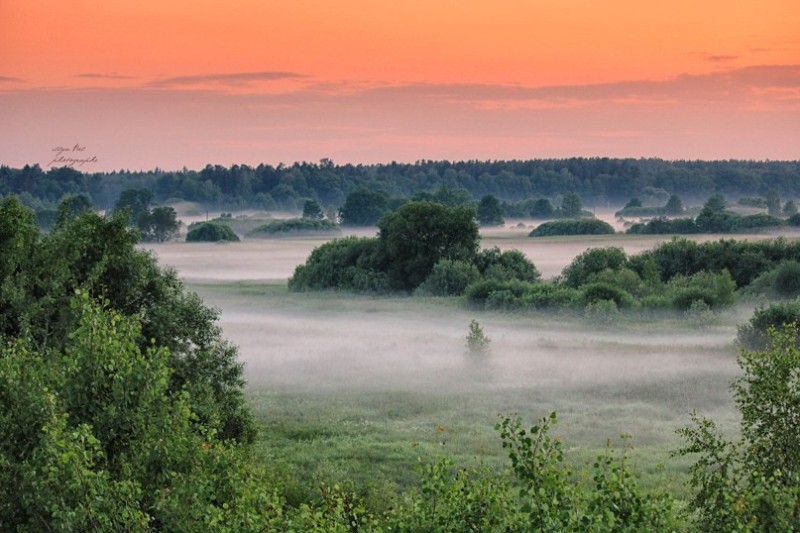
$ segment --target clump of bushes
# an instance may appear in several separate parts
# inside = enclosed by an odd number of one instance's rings
[[[593,235],[614,234],[615,232],[612,226],[603,221],[595,219],[568,219],[564,220],[556,220],[542,224],[532,231],[528,236],[533,237],[560,236],[571,235]]]
[[[186,242],[240,242],[239,238],[231,228],[224,224],[213,222],[206,222],[195,226],[187,232]]]
[[[305,217],[303,218],[297,218],[272,221],[257,227],[247,234],[248,237],[266,237],[297,234],[300,233],[323,233],[327,234],[340,232],[339,226],[329,220],[315,218]]]
[[[737,340],[744,347],[751,350],[764,350],[768,344],[770,331],[774,330],[779,332],[794,327],[795,334],[800,323],[800,300],[773,303],[769,306],[757,308],[748,323],[740,326],[737,333]]]

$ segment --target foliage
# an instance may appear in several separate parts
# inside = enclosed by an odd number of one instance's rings
[[[234,231],[227,225],[214,222],[206,222],[198,225],[189,230],[186,239],[187,242],[239,242],[240,240]]]
[[[619,287],[608,283],[598,282],[587,284],[581,287],[583,303],[587,306],[602,301],[612,301],[617,309],[628,308],[635,306],[635,301],[631,294]]]
[[[171,391],[186,389],[191,392],[193,411],[198,415],[198,423],[215,428],[221,437],[247,441],[254,437],[253,424],[243,399],[242,367],[236,360],[236,349],[223,341],[217,324],[218,311],[205,307],[197,295],[186,292],[173,270],[161,270],[150,253],[136,249],[137,233],[128,228],[126,216],[118,215],[104,217],[92,212],[85,213],[44,236],[40,235],[30,212],[15,209],[16,202],[0,204],[0,227],[9,231],[0,233],[0,244],[4,252],[0,259],[0,336],[10,339],[26,336],[38,350],[62,349],[75,325],[76,315],[68,300],[78,290],[108,301],[111,308],[129,316],[139,317],[142,322],[141,347],[149,346],[152,340],[170,350]],[[15,220],[13,227],[5,224]]]
[[[559,215],[565,218],[575,218],[580,216],[582,212],[582,202],[578,194],[571,192],[563,195],[563,197]]]
[[[474,210],[466,207],[451,207],[425,201],[407,203],[382,218],[378,223],[380,243],[388,264],[387,272],[392,287],[401,290],[412,290],[423,282],[428,276],[437,262],[442,259],[473,261],[477,253],[479,237],[477,224]]]
[[[798,377],[800,373],[800,351],[797,344],[798,331],[795,325],[784,331],[771,330],[766,348],[756,351],[742,349],[738,362],[744,374],[733,383],[734,398],[741,415],[741,438],[734,442],[720,435],[713,421],[692,415],[694,426],[679,430],[686,443],[675,455],[699,455],[697,462],[690,468],[691,484],[696,491],[690,506],[696,511],[697,528],[707,531],[794,531],[800,527],[800,457],[796,442],[800,436],[797,421],[800,416]]]
[[[638,223],[631,225],[627,232],[630,234],[695,234],[701,232],[692,218],[681,218],[669,219],[665,217],[656,217],[644,223]]]
[[[594,235],[611,234],[615,233],[614,228],[604,221],[594,219],[569,219],[565,220],[557,220],[544,223],[540,225],[529,233],[529,237],[541,237],[567,235]]]
[[[153,199],[153,193],[147,189],[125,189],[119,196],[114,206],[114,212],[120,212],[127,211],[129,220],[132,225],[136,224],[140,217],[149,210],[149,206]]]
[[[336,233],[340,232],[338,225],[328,220],[314,217],[305,217],[272,221],[257,227],[246,236],[254,237],[289,235],[299,233]]]
[[[142,531],[156,529],[206,530],[210,528],[269,527],[280,514],[274,496],[263,487],[238,447],[222,442],[212,427],[198,427],[188,392],[171,390],[170,352],[162,347],[140,348],[141,326],[138,317],[129,317],[92,303],[84,292],[72,302],[77,321],[62,350],[34,351],[27,337],[4,345],[0,357],[0,465],[0,527],[4,530],[97,530]]]
[[[501,205],[498,199],[492,195],[485,195],[480,200],[477,207],[477,217],[478,221],[481,226],[502,226],[504,222]]]
[[[583,252],[574,258],[570,264],[562,271],[560,279],[563,284],[569,287],[577,288],[589,282],[592,276],[597,274],[607,269],[614,270],[618,270],[626,266],[628,259],[626,253],[621,248],[615,247],[607,247],[605,248],[592,248]]]
[[[482,327],[480,325],[476,320],[472,320],[469,325],[469,330],[466,339],[466,346],[470,354],[475,355],[487,355],[490,350],[490,344],[491,340],[485,334]]]
[[[798,212],[798,208],[796,204],[793,200],[788,200],[784,205],[782,211],[782,216],[789,218],[797,214]]]
[[[365,189],[360,189],[347,195],[344,205],[340,208],[339,213],[342,224],[346,226],[372,226],[376,225],[378,221],[388,210],[389,196],[382,192]]]
[[[289,289],[293,291],[335,289],[363,291],[388,291],[388,280],[385,270],[386,259],[379,238],[360,238],[351,236],[332,240],[314,249],[305,263],[297,266],[288,283]]]
[[[541,198],[536,200],[531,208],[530,213],[530,217],[537,219],[544,219],[553,218],[555,214],[555,210],[552,204],[549,200],[545,198]]]
[[[505,281],[514,279],[527,282],[532,282],[540,280],[540,274],[533,263],[519,250],[509,250],[502,253],[497,246],[492,248],[481,250],[476,256],[474,262],[481,275],[487,279],[494,279]]]
[[[141,239],[145,241],[164,242],[176,238],[180,228],[181,223],[177,219],[177,215],[174,209],[168,206],[160,206],[144,212],[140,215],[137,221],[137,225],[140,231]]]
[[[773,289],[775,294],[783,298],[795,298],[800,297],[800,264],[796,261],[787,261],[782,263],[775,268],[775,275],[773,283]]]
[[[451,296],[463,294],[467,287],[472,283],[480,279],[481,275],[477,267],[473,264],[468,262],[456,260],[442,259],[435,264],[430,274],[426,279],[416,290],[417,294],[433,296]]]
[[[683,203],[681,199],[678,195],[672,194],[669,198],[664,208],[664,213],[668,215],[675,215],[680,214],[684,211]]]
[[[767,306],[762,306],[755,310],[753,315],[747,324],[739,326],[737,336],[738,342],[744,347],[751,350],[763,350],[768,345],[769,331],[775,330],[780,332],[792,327],[792,325],[800,324],[800,301],[794,300],[773,303]]]
[[[317,201],[312,199],[313,200],[307,200],[304,202],[302,216],[303,219],[314,219],[321,220],[325,218],[325,214],[323,210],[321,205]]]

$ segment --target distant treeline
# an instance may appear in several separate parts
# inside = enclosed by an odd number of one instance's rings
[[[325,158],[318,163],[297,163],[290,165],[230,166],[208,165],[202,170],[119,172],[85,174],[70,168],[41,169],[38,165],[15,168],[0,165],[0,195],[16,194],[29,206],[35,208],[51,207],[67,194],[87,194],[99,208],[111,208],[122,191],[128,189],[149,189],[157,202],[181,199],[219,208],[301,209],[306,198],[316,200],[326,207],[341,207],[349,193],[362,189],[381,191],[392,197],[409,197],[421,191],[432,191],[441,187],[468,192],[476,199],[488,194],[509,202],[532,198],[553,198],[569,193],[578,193],[587,208],[623,204],[631,198],[675,194],[687,201],[702,201],[715,194],[731,197],[764,196],[771,188],[785,198],[800,198],[800,161],[669,161],[653,159],[571,158],[517,161],[421,161],[411,164],[337,165]]]

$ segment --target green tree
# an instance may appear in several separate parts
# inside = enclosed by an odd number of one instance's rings
[[[478,249],[479,235],[474,209],[463,207],[449,207],[436,203],[424,201],[406,203],[395,211],[384,216],[379,222],[379,238],[389,266],[388,274],[390,281],[395,288],[403,290],[411,290],[421,284],[428,276],[436,263],[442,259],[460,260],[470,262],[474,260]]]
[[[781,216],[781,200],[779,195],[777,191],[771,188],[766,195],[766,202],[768,214],[771,216],[777,217]]]
[[[82,194],[77,195],[68,195],[61,201],[58,207],[57,224],[61,225],[65,224],[68,220],[92,209],[93,207],[92,203],[88,196]]]
[[[544,198],[540,198],[535,201],[531,209],[530,214],[532,218],[539,219],[544,219],[551,218],[555,215],[555,210],[552,204],[549,199]]]
[[[800,527],[800,449],[796,446],[800,435],[800,403],[796,400],[800,394],[800,386],[797,377],[800,373],[800,350],[797,344],[798,332],[796,325],[781,332],[772,330],[767,348],[757,351],[742,350],[738,361],[743,373],[733,384],[734,398],[741,415],[741,438],[734,442],[721,435],[713,421],[693,415],[694,426],[679,431],[687,443],[675,455],[698,455],[698,460],[690,469],[692,487],[696,490],[691,505],[697,513],[697,527],[704,531],[797,531]]]
[[[477,210],[477,217],[481,226],[502,226],[504,222],[502,214],[502,208],[499,200],[494,195],[484,195],[479,202]]]
[[[370,226],[375,225],[388,209],[389,199],[385,193],[366,189],[361,189],[349,194],[339,212],[341,219],[343,225],[352,226]]]
[[[129,218],[130,224],[136,224],[140,217],[149,210],[149,206],[153,198],[153,193],[147,189],[125,189],[120,195],[115,204],[114,211],[117,212],[127,211]]]
[[[321,205],[315,200],[307,200],[304,202],[303,209],[302,218],[306,218],[315,219],[321,220],[325,218],[325,214],[323,209]]]
[[[784,205],[782,213],[784,217],[791,217],[798,213],[798,208],[796,204],[793,200],[788,200]]]
[[[563,217],[574,218],[581,216],[582,210],[582,203],[580,197],[574,193],[568,193],[563,196],[562,203],[560,210]]]
[[[683,204],[680,197],[674,194],[669,197],[664,208],[664,214],[671,215],[677,215],[682,213],[684,209]]]
[[[168,206],[158,206],[149,211],[143,212],[139,217],[137,224],[140,231],[141,239],[144,241],[162,242],[176,238],[179,232],[181,223],[177,219],[177,214],[173,208]]]

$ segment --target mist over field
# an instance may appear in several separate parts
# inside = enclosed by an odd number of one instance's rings
[[[497,412],[517,412],[532,419],[557,409],[566,433],[598,443],[627,431],[639,441],[657,445],[676,441],[672,430],[687,423],[691,410],[712,416],[726,425],[733,423],[735,414],[728,385],[737,373],[734,325],[745,321],[752,309],[731,310],[722,324],[698,330],[680,318],[598,326],[573,316],[523,315],[480,312],[467,309],[450,300],[414,297],[383,297],[328,293],[289,293],[284,282],[324,238],[287,238],[227,244],[171,243],[151,246],[162,264],[171,265],[209,304],[222,309],[221,322],[225,336],[239,346],[250,394],[376,395],[401,393],[455,402],[491,424]],[[662,237],[607,236],[548,239],[527,239],[528,228],[513,226],[483,231],[481,246],[523,250],[547,279],[556,276],[575,256],[589,247],[619,245],[630,255],[664,242]],[[491,354],[484,358],[467,355],[465,345],[468,323],[477,318],[491,340]],[[365,230],[359,234],[372,235],[375,231]]]

